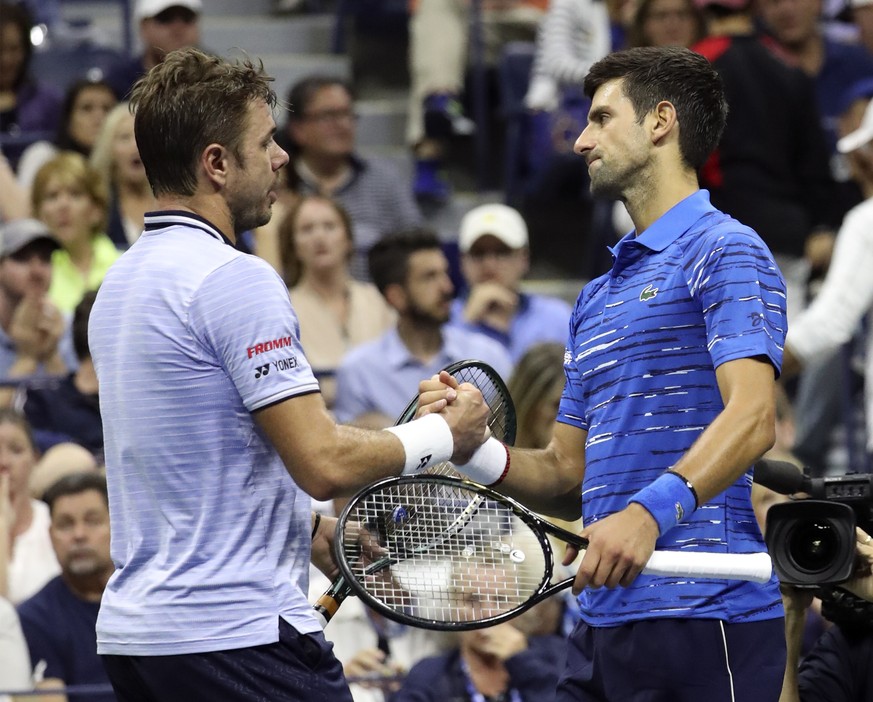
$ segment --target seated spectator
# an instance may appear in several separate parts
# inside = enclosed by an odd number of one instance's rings
[[[374,282],[388,303],[398,314],[397,326],[378,338],[356,347],[345,356],[337,372],[337,395],[334,408],[338,421],[346,423],[367,418],[369,426],[390,426],[418,391],[419,380],[433,375],[450,363],[466,359],[477,359],[490,363],[502,377],[508,377],[512,364],[509,354],[501,344],[481,334],[449,325],[453,287],[448,271],[448,263],[436,235],[428,230],[419,229],[397,232],[383,238],[370,251],[370,272]]]
[[[366,251],[387,232],[419,225],[422,217],[413,198],[411,187],[389,163],[362,158],[355,153],[356,130],[353,94],[350,87],[343,81],[334,77],[314,76],[302,80],[291,88],[288,99],[290,107],[286,129],[291,159],[288,168],[291,188],[301,194],[316,193],[336,199],[349,213],[355,232],[355,252],[351,262],[351,272],[356,279],[368,280]]]
[[[31,689],[31,667],[27,647],[16,611],[13,605],[3,597],[0,597],[0,689],[25,691]],[[11,702],[13,698],[0,694],[0,702]],[[4,559],[4,554],[0,554],[0,560]],[[0,476],[1,484],[5,476]],[[4,491],[0,486],[0,495]]]
[[[710,190],[712,204],[755,230],[777,257],[796,259],[804,255],[809,239],[816,235],[829,234],[838,223],[835,185],[830,172],[827,144],[821,127],[813,81],[799,69],[788,66],[771,44],[757,35],[749,0],[701,0],[709,25],[709,36],[692,47],[712,62],[722,79],[730,111],[720,143],[701,170],[701,186]]]
[[[507,382],[507,386],[515,406],[517,421],[517,432],[514,446],[521,448],[545,449],[551,440],[559,403],[564,388],[565,378],[563,363],[565,350],[564,344],[552,342],[543,342],[531,345],[517,363],[511,376]]]
[[[45,223],[61,246],[52,255],[52,281],[48,296],[63,312],[71,313],[87,291],[97,289],[110,265],[120,256],[119,251],[104,232],[107,209],[107,194],[100,176],[80,154],[65,152],[57,156],[40,168],[35,178],[31,195],[34,215]]]
[[[290,288],[291,301],[300,324],[300,339],[319,384],[327,406],[332,408],[335,396],[335,372],[343,356],[355,346],[379,336],[395,323],[395,315],[374,285],[354,280],[349,270],[349,261],[354,250],[352,224],[346,211],[335,201],[319,195],[305,195],[281,224],[282,256],[286,280]]]
[[[63,375],[75,367],[76,362],[66,331],[67,325],[60,310],[47,298],[52,279],[51,256],[60,247],[45,224],[36,220],[23,219],[0,225],[0,379],[7,380],[23,379],[36,375]],[[1,393],[0,406],[11,401],[11,392],[7,389]]]
[[[166,54],[177,49],[199,45],[200,38],[200,16],[202,9],[202,0],[136,0],[133,13],[135,22],[138,26],[140,42],[143,48],[142,54],[119,65],[108,72],[106,80],[119,100],[127,100],[131,89],[138,79],[162,61]]]
[[[145,213],[155,209],[155,199],[148,182],[143,164],[140,158],[134,132],[134,118],[126,102],[115,107],[107,118],[92,152],[90,163],[101,175],[105,189],[109,194],[109,207],[106,234],[119,249],[125,250],[143,233]]]
[[[30,497],[28,484],[38,456],[29,425],[22,415],[10,409],[0,409],[0,475],[9,474],[9,481],[0,483],[8,492],[0,495],[0,504],[6,505],[1,510],[7,517],[11,514],[12,555],[8,565],[7,583],[0,583],[0,591],[6,590],[8,599],[16,605],[33,595],[61,571],[54,553],[49,536],[50,515],[47,505],[43,502]]]
[[[521,283],[529,268],[528,231],[524,220],[516,210],[503,204],[489,204],[477,207],[467,213],[461,221],[458,244],[461,252],[461,269],[467,288],[464,294],[453,302],[451,319],[453,323],[487,335],[498,341],[506,348],[515,363],[533,343],[544,341],[566,342],[572,308],[559,298],[521,292]]]
[[[63,442],[72,442],[87,449],[101,461],[103,452],[103,431],[99,405],[97,380],[88,345],[88,320],[97,292],[91,291],[86,293],[74,312],[72,327],[73,343],[78,362],[75,372],[44,386],[27,389],[24,394],[23,411],[31,426],[39,450],[43,452]]]
[[[409,56],[410,84],[407,130],[407,142],[413,150],[416,160],[414,191],[421,199],[445,200],[451,193],[450,185],[440,175],[446,139],[452,136],[472,134],[476,126],[463,112],[461,99],[470,45],[471,0],[425,0],[413,3],[409,26],[410,45]],[[543,0],[501,0],[480,3],[482,25],[482,60],[487,65],[496,65],[500,49],[506,43],[514,40],[533,41],[547,3]]]
[[[702,13],[693,0],[641,0],[634,14],[629,31],[629,46],[678,46],[691,47],[706,36],[706,23]]]
[[[57,128],[61,102],[61,96],[50,88],[33,79],[28,70],[33,49],[30,38],[31,19],[24,5],[0,1],[0,135],[17,136],[30,133],[54,133]],[[14,170],[25,146],[23,142],[5,147],[3,151]]]
[[[96,650],[96,620],[103,592],[114,567],[110,555],[110,529],[106,480],[100,473],[89,472],[69,475],[52,485],[45,495],[51,519],[50,533],[52,545],[61,569],[60,575],[48,582],[41,590],[18,606],[18,612],[33,665],[43,667],[43,680],[37,683],[36,688],[42,690],[78,685],[106,685],[106,693],[92,692],[87,698],[93,702],[111,702],[116,699],[112,692],[106,672]]]
[[[43,140],[31,144],[23,153],[17,169],[19,183],[29,191],[38,168],[62,151],[75,151],[88,158],[96,142],[105,119],[117,101],[111,88],[106,82],[84,79],[74,82],[67,92],[62,109],[60,125],[54,142]]]

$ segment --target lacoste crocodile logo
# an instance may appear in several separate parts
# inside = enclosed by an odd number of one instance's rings
[[[650,284],[640,292],[639,301],[646,302],[656,297],[659,288],[655,288]]]

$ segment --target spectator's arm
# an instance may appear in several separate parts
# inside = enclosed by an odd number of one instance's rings
[[[4,155],[0,152],[0,220],[11,220],[25,218],[30,216],[30,207],[26,191],[19,184],[12,169]]]

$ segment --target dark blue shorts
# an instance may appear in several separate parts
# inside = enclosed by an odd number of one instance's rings
[[[556,702],[777,702],[781,692],[786,656],[783,618],[763,621],[733,624],[708,619],[655,619],[614,627],[591,627],[581,621],[570,636],[566,668],[558,687]]]
[[[353,702],[341,667],[333,652],[333,647],[321,633],[302,635],[280,618],[278,642],[254,647],[216,652],[163,656],[143,656],[103,655],[103,661],[119,702]]]

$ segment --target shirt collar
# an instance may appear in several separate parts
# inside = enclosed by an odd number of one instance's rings
[[[153,232],[172,227],[181,226],[198,229],[219,240],[233,247],[233,243],[214,225],[206,219],[192,212],[179,210],[164,210],[160,211],[146,212],[144,220],[146,232]]]
[[[715,210],[710,201],[709,191],[702,189],[690,195],[675,205],[659,218],[638,237],[633,230],[621,239],[617,245],[609,250],[615,255],[625,241],[634,239],[651,250],[659,252],[665,249],[693,226],[703,216]]]

